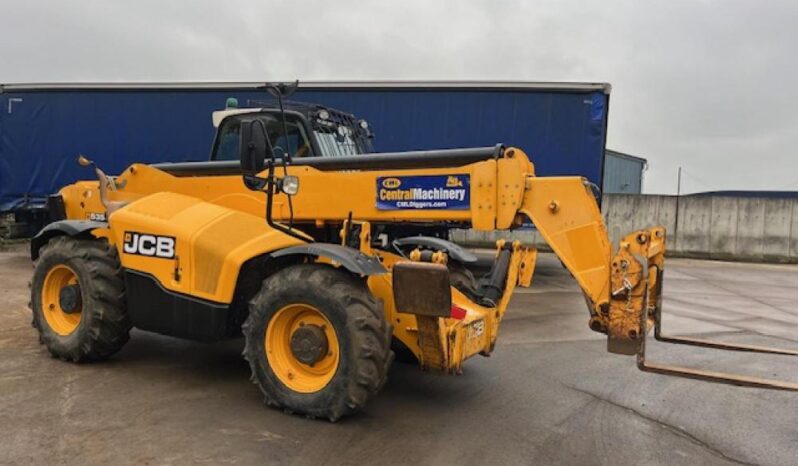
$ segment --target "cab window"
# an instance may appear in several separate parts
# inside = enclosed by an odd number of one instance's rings
[[[286,115],[287,138],[284,133],[281,120],[276,115],[264,114],[259,114],[254,116],[264,122],[276,157],[281,158],[285,152],[289,152],[293,157],[301,157],[312,156],[312,149],[304,127],[296,117]],[[223,121],[219,129],[216,145],[212,160],[238,160],[239,156],[240,132],[240,124],[242,119],[249,119],[254,118],[252,114],[246,114],[229,117]]]

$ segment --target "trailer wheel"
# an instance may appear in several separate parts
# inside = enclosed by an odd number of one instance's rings
[[[333,421],[359,410],[384,384],[393,356],[390,346],[392,331],[385,319],[382,303],[372,296],[364,282],[343,271],[322,264],[301,264],[289,267],[267,278],[251,302],[249,315],[243,327],[246,343],[244,353],[252,372],[252,380],[262,392],[268,405],[314,418],[319,417]]]
[[[59,235],[42,248],[31,282],[31,305],[34,327],[39,331],[41,343],[45,345],[52,355],[66,361],[79,362],[105,359],[118,351],[128,341],[131,325],[126,312],[123,283],[120,266],[115,248],[102,240],[83,240]]]

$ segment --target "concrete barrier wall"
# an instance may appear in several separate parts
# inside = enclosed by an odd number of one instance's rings
[[[714,259],[798,263],[798,200],[733,197],[686,197],[646,195],[609,194],[604,196],[603,212],[611,239],[616,245],[623,235],[632,231],[654,225],[664,225],[668,232],[668,248],[670,255]],[[474,247],[490,247],[499,238],[519,239],[526,244],[533,244],[544,249],[548,247],[535,230],[520,230],[513,232],[480,232],[469,230],[455,230],[452,235],[453,240]]]

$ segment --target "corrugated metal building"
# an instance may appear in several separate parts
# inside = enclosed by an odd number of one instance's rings
[[[602,193],[609,193],[638,194],[642,193],[643,174],[647,167],[647,160],[642,158],[612,150],[607,149],[605,152],[605,160]]]

